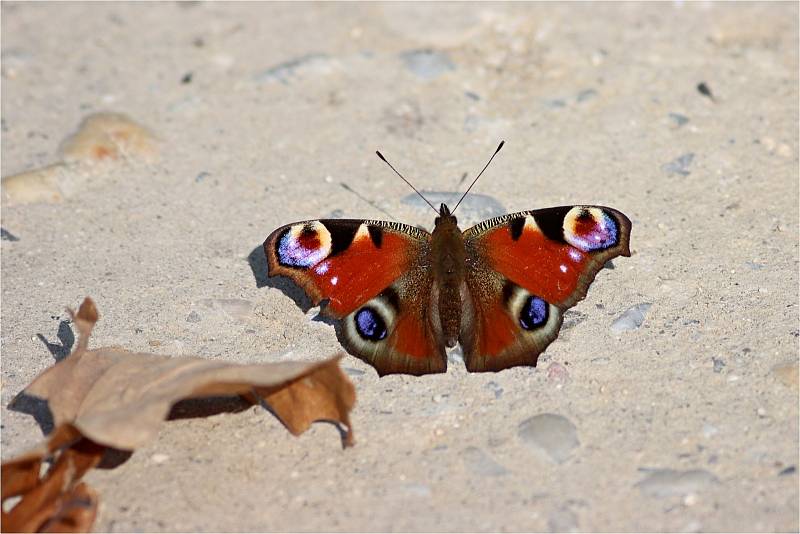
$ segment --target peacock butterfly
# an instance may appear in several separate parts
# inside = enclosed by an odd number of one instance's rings
[[[402,373],[417,375],[447,371],[446,347],[462,346],[466,368],[472,372],[498,371],[517,365],[535,366],[540,353],[557,337],[566,310],[585,297],[589,286],[606,261],[620,255],[629,256],[630,219],[619,211],[601,206],[563,206],[508,214],[486,220],[462,232],[454,215],[460,201],[452,211],[443,203],[438,210],[433,232],[396,222],[350,219],[326,219],[297,222],[277,228],[264,242],[270,276],[288,276],[306,292],[315,305],[326,299],[324,314],[338,320],[339,337],[347,351],[374,366],[379,375]],[[501,148],[502,143],[464,194],[463,199]],[[408,183],[378,151],[377,155]]]

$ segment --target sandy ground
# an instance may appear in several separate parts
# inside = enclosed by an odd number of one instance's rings
[[[102,499],[97,531],[400,530],[798,531],[798,6],[793,3],[726,4],[692,3],[572,5],[546,4],[22,4],[2,3],[2,176],[8,176],[56,162],[60,143],[89,113],[123,111],[160,138],[159,159],[148,162],[132,155],[122,164],[61,174],[62,202],[2,205],[2,458],[8,458],[42,439],[34,417],[6,406],[34,376],[62,356],[73,335],[64,310],[91,294],[101,311],[92,346],[119,345],[131,350],[247,362],[320,358],[340,349],[333,328],[296,304],[298,292],[287,283],[265,283],[259,244],[275,227],[289,222],[325,216],[387,218],[432,228],[433,213],[403,199],[410,191],[372,153],[378,148],[423,191],[463,190],[462,175],[476,173],[501,138],[508,144],[476,188],[477,197],[461,222],[467,227],[497,204],[510,211],[573,203],[605,204],[623,210],[633,221],[632,255],[605,269],[536,367],[469,375],[455,357],[446,375],[381,378],[354,356],[343,362],[359,393],[353,417],[358,444],[343,451],[336,428],[324,423],[295,439],[264,409],[166,423],[158,438],[116,469],[89,474]],[[610,325],[633,306],[650,303],[640,327],[622,331]],[[537,446],[531,428],[543,413],[565,425],[543,428],[550,447]]]

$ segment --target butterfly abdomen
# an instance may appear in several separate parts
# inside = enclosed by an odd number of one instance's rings
[[[431,248],[434,279],[438,288],[438,309],[442,332],[446,346],[453,347],[457,344],[461,323],[462,307],[461,294],[465,279],[465,246],[462,233],[458,227],[455,217],[449,215],[437,219],[437,224],[432,236]]]

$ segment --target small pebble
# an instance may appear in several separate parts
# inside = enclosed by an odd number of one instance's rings
[[[800,374],[797,361],[791,361],[789,362],[785,362],[774,366],[771,370],[771,374],[780,382],[791,389],[798,390],[798,374]]]
[[[495,399],[499,399],[503,395],[504,389],[500,385],[493,381],[491,381],[485,385],[486,388],[493,391]]]
[[[464,365],[463,355],[463,351],[460,345],[459,345],[451,349],[446,349],[448,364],[459,365]]]
[[[708,486],[719,482],[716,476],[705,470],[699,469],[684,471],[680,471],[668,469],[658,469],[652,471],[642,480],[634,485],[645,495],[659,498],[700,492]]]
[[[793,474],[797,472],[797,470],[796,466],[792,465],[781,470],[778,474],[778,476],[787,476]]]
[[[464,226],[507,213],[506,209],[499,201],[492,197],[484,194],[470,192],[464,199],[459,207],[459,222],[464,221]],[[435,206],[445,202],[452,210],[464,192],[422,191],[423,195]],[[431,210],[429,205],[414,192],[401,199],[402,203],[430,214]]]
[[[747,261],[746,260],[745,265],[752,270],[761,270],[767,266],[765,264],[752,261]]]
[[[269,68],[254,76],[254,81],[258,83],[271,82],[276,81],[282,84],[286,85],[299,74],[306,72],[320,72],[329,70],[331,61],[327,55],[318,53],[312,53],[279,64]]]
[[[709,98],[714,101],[714,97],[710,88],[705,82],[701,82],[697,85],[697,89],[700,94]]]
[[[710,438],[717,434],[719,431],[716,427],[710,424],[706,423],[705,423],[702,428],[702,432],[705,438]]]
[[[551,99],[544,102],[545,107],[551,109],[560,109],[566,107],[566,102],[561,99]]]
[[[551,362],[547,369],[547,381],[559,385],[566,384],[569,380],[569,373],[566,367],[560,363],[556,362]]]
[[[419,103],[415,100],[404,100],[385,108],[383,122],[386,128],[390,133],[413,137],[419,128],[421,128],[426,121]]]
[[[186,318],[186,321],[192,323],[198,323],[202,320],[201,319],[200,315],[195,311],[191,311]]]
[[[724,361],[724,360],[712,357],[713,371],[715,373],[720,373],[722,370],[726,365]]]
[[[428,49],[418,50],[408,51],[401,54],[401,58],[408,70],[421,79],[430,80],[438,77],[446,72],[454,70],[455,68],[454,64],[446,53]]]
[[[587,89],[582,91],[577,95],[576,100],[578,102],[583,102],[597,96],[597,91],[593,89]]]
[[[638,329],[643,324],[645,317],[645,315],[651,307],[653,303],[640,303],[640,304],[630,307],[617,318],[613,322],[611,325],[611,331],[618,333],[625,331],[630,331]]]
[[[667,115],[672,121],[676,127],[680,127],[684,125],[690,121],[689,118],[681,114],[671,112]]]
[[[691,520],[682,527],[680,531],[683,532],[692,533],[703,532],[703,526],[701,522],[697,520]]]
[[[151,460],[153,463],[160,464],[164,463],[169,460],[169,456],[165,454],[161,453],[156,453],[151,456]]]
[[[564,318],[561,329],[562,331],[572,328],[587,319],[588,315],[584,313],[577,311],[573,310],[569,310],[564,313]]]
[[[251,317],[254,309],[254,305],[251,301],[243,299],[201,299],[199,304],[212,309],[221,311],[234,319],[240,320],[244,320]]]
[[[567,460],[574,450],[580,444],[577,434],[577,430],[573,423],[561,415],[546,413],[526,419],[518,425],[518,437],[526,445],[552,461],[560,464]]]
[[[19,241],[19,238],[14,235],[3,228],[0,228],[0,236],[2,240],[14,242]]]
[[[347,375],[352,376],[361,376],[365,374],[365,372],[361,370],[348,367],[344,367],[343,369]]]
[[[689,168],[695,156],[695,153],[687,153],[680,156],[668,163],[662,165],[661,170],[665,172],[669,175],[673,175],[688,176],[691,172]]]
[[[325,216],[325,218],[340,218],[344,215],[344,211],[340,209],[334,209]]]
[[[560,507],[551,512],[548,518],[548,529],[552,532],[578,532],[577,516],[572,510],[567,507]]]
[[[479,476],[491,477],[502,476],[508,474],[508,470],[503,466],[498,463],[483,450],[476,447],[468,447],[461,452],[461,457],[467,469]]]
[[[430,487],[424,484],[414,483],[408,483],[403,486],[403,491],[406,495],[423,498],[429,498],[433,495]]]

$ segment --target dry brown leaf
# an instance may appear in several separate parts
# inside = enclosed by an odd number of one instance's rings
[[[98,315],[94,302],[87,297],[73,318],[80,337],[72,354],[40,374],[23,392],[47,400],[56,428],[39,447],[2,465],[2,500],[22,496],[21,500],[8,512],[3,510],[2,531],[85,531],[91,528],[96,513],[97,497],[80,479],[87,470],[97,465],[107,448],[133,450],[154,436],[174,405],[183,400],[226,395],[240,395],[254,403],[263,398],[292,434],[301,434],[316,420],[330,420],[346,427],[343,437],[344,446],[353,445],[353,436],[348,414],[355,402],[355,388],[338,366],[340,355],[318,363],[293,362],[241,365],[196,358],[177,358],[129,352],[118,348],[88,349],[88,340]],[[40,477],[42,461],[53,459],[51,467]]]
[[[243,365],[198,358],[178,358],[131,352],[116,348],[88,349],[88,338],[97,319],[97,311],[91,299],[86,298],[74,319],[79,335],[77,347],[71,355],[39,375],[25,390],[26,394],[47,400],[56,426],[66,423],[73,425],[82,435],[97,443],[118,449],[133,450],[154,437],[173,405],[181,400],[225,395],[247,395],[255,392],[264,398],[292,433],[299,434],[314,420],[327,419],[336,421],[348,427],[346,442],[351,443],[348,413],[355,400],[354,388],[338,366],[339,356],[320,362],[289,362]]]
[[[21,499],[9,512],[2,511],[2,532],[86,532],[90,530],[95,518],[98,502],[95,492],[80,480],[87,471],[99,463],[106,448],[85,439],[78,440],[51,455],[43,448],[37,451],[37,455],[26,454],[22,461],[12,460],[2,465],[3,500],[20,495]],[[47,457],[52,457],[53,462],[45,474],[39,479],[40,463]],[[36,477],[35,484],[19,492],[22,485],[14,483],[17,478],[24,478],[26,483]]]

